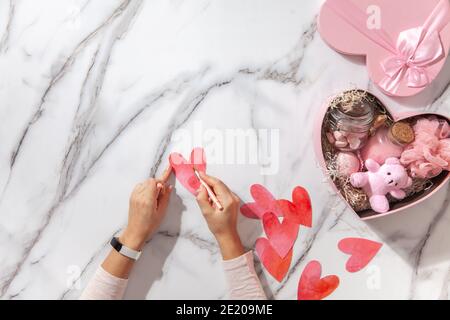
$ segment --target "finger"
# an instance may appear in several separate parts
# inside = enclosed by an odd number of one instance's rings
[[[169,201],[171,193],[173,189],[173,187],[174,186],[170,185],[169,186],[162,189],[158,198],[158,206],[157,208],[159,212],[163,212],[166,211]]]
[[[207,174],[201,171],[198,171],[199,174],[204,181],[207,182],[208,185],[213,186],[221,182],[219,179],[213,176]]]
[[[207,174],[200,172],[200,176],[213,190],[216,194],[217,195],[224,195],[230,193],[230,191],[228,187],[220,180],[215,177],[207,175]]]
[[[152,178],[148,179],[144,182],[144,184],[145,186],[151,190],[155,190],[156,189],[157,181],[156,179]]]
[[[162,175],[159,179],[163,184],[167,183],[168,179],[169,179],[172,172],[172,167],[169,165],[164,171]]]
[[[163,183],[159,182],[158,181],[156,185],[157,189],[156,197],[158,200],[160,196],[164,193],[167,188]]]
[[[199,206],[203,214],[207,214],[208,213],[213,209],[211,205],[209,197],[205,187],[203,186],[202,185],[199,189],[196,199]]]
[[[159,179],[156,179],[157,193],[158,198],[159,196],[159,195],[165,187],[166,184],[169,178],[172,171],[172,167],[170,166],[167,168],[166,168],[162,175]]]
[[[220,180],[214,177],[204,174],[200,177],[213,189],[214,194],[216,195],[218,200],[221,204],[222,206],[226,206],[227,204],[231,204],[234,200],[232,193],[228,187]]]
[[[161,189],[161,186],[158,186],[157,180],[150,178],[144,182],[144,186],[143,191],[145,193],[145,197],[146,196],[153,200],[156,200],[159,193]]]

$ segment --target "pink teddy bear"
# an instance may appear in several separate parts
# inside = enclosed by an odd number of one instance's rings
[[[405,198],[406,194],[402,189],[406,188],[412,185],[412,180],[408,175],[406,170],[397,158],[388,158],[383,165],[380,166],[377,162],[371,159],[366,160],[365,165],[368,171],[353,173],[350,178],[350,183],[355,187],[363,189],[369,197],[371,208],[378,213],[383,213],[389,211],[389,203],[386,194],[390,193],[394,198],[399,199]]]

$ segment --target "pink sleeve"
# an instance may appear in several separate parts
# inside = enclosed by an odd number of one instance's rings
[[[90,281],[80,297],[80,300],[117,300],[122,299],[126,288],[127,287],[128,279],[124,279],[116,277],[112,275],[106,271],[100,266],[97,270],[94,276]]]
[[[266,300],[267,298],[263,290],[259,279],[255,271],[252,251],[249,251],[241,256],[231,260],[222,261],[229,289],[229,299],[236,300]]]
[[[254,299],[265,300],[266,297],[254,268],[253,255],[251,251],[237,258],[231,260],[223,261],[223,265],[229,288],[229,298],[235,300],[240,299],[247,300]],[[128,280],[119,278],[112,275],[107,272],[100,266],[94,276],[90,281],[80,297],[81,300],[113,300],[122,299],[128,282]]]

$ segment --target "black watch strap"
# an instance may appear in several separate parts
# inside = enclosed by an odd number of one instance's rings
[[[141,254],[141,251],[137,251],[125,246],[121,243],[117,237],[113,237],[110,242],[110,244],[116,251],[125,256],[129,258],[134,260],[138,260]]]

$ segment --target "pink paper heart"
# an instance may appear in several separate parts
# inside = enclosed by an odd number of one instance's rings
[[[255,248],[259,258],[261,262],[267,271],[279,282],[284,278],[288,271],[291,263],[292,257],[292,250],[283,258],[279,256],[275,250],[271,246],[269,241],[265,238],[259,238],[256,242]]]
[[[259,184],[255,184],[250,187],[250,192],[255,202],[245,204],[241,206],[240,210],[243,215],[249,218],[256,219],[261,219],[263,215],[267,212],[273,212],[278,216],[282,216],[282,213],[278,205],[276,200],[270,192],[263,186]]]
[[[311,201],[307,190],[300,186],[294,188],[292,195],[292,202],[288,200],[283,199],[277,200],[278,205],[283,213],[283,216],[287,218],[292,222],[305,226],[310,227],[312,226],[312,210]]]
[[[301,275],[298,286],[298,300],[320,300],[326,297],[332,293],[338,287],[339,283],[339,278],[335,275],[329,275],[321,278],[322,268],[320,262],[316,261],[310,261],[306,266]]]
[[[365,267],[375,256],[378,252],[382,246],[382,244],[377,242],[362,238],[346,238],[341,240],[338,244],[338,248],[344,253],[351,255],[346,264],[346,270],[353,273],[359,271]]]
[[[276,215],[270,212],[268,212],[263,215],[263,224],[264,230],[269,241],[274,250],[277,252],[280,257],[284,258],[289,252],[292,248],[297,238],[299,227],[299,225],[290,221],[288,218],[284,218],[281,224],[279,220]]]
[[[173,169],[177,179],[189,192],[195,195],[197,190],[200,186],[200,183],[194,172],[194,166],[197,171],[205,173],[206,169],[206,160],[205,153],[203,148],[194,148],[191,153],[189,161],[184,158],[180,153],[171,153],[169,157],[169,162]]]

